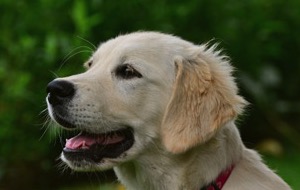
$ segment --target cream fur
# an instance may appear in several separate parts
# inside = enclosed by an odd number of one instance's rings
[[[125,126],[130,126],[134,129],[135,144],[119,158],[105,159],[100,163],[73,163],[62,156],[62,160],[75,170],[101,170],[113,167],[120,181],[130,190],[194,190],[199,189],[211,182],[224,170],[233,164],[236,166],[222,190],[289,190],[288,185],[264,164],[256,152],[248,149],[244,146],[234,122],[237,116],[242,113],[243,107],[248,103],[238,94],[238,90],[232,75],[232,67],[227,58],[219,53],[213,45],[210,49],[205,45],[196,45],[173,36],[154,32],[137,32],[112,39],[101,45],[89,61],[90,65],[87,71],[81,74],[59,79],[72,82],[76,87],[76,94],[68,106],[69,119],[80,129],[87,130],[91,132],[100,133],[120,129]],[[120,64],[131,64],[143,77],[126,80],[116,77],[116,69]]]

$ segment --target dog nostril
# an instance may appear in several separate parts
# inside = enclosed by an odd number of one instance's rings
[[[71,99],[75,93],[75,89],[73,84],[67,81],[61,80],[54,80],[48,84],[47,87],[46,92],[48,93],[48,97],[49,103],[54,105],[63,103],[63,101]]]

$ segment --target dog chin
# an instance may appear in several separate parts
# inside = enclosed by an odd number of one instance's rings
[[[111,169],[116,166],[129,160],[130,159],[126,158],[126,153],[124,156],[120,156],[120,158],[110,159],[112,158],[105,158],[101,160],[101,161],[97,163],[93,161],[87,160],[76,161],[67,159],[62,152],[60,159],[71,169],[80,172],[98,171],[102,171]]]

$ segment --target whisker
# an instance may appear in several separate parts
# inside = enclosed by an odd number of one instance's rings
[[[48,71],[53,74],[55,78],[59,78],[58,74],[57,74],[53,71]]]
[[[58,71],[61,70],[61,69],[66,62],[70,59],[76,55],[80,53],[84,53],[84,52],[88,53],[92,53],[94,51],[88,50],[81,50],[81,51],[74,53],[68,57],[68,58],[64,60],[58,69]]]
[[[63,134],[62,136],[63,131],[61,127],[57,127],[59,126],[55,123],[56,124],[52,127],[51,132],[51,136],[52,134],[51,138],[55,140],[54,143],[55,146],[58,142],[61,146],[62,147],[64,146],[63,139]]]
[[[71,171],[69,172],[72,173],[72,170],[69,170],[69,168],[65,162],[64,164],[63,160],[62,162],[59,156],[56,160],[57,161],[59,162],[56,164],[56,168],[63,174],[67,172],[67,171]]]
[[[86,42],[92,46],[94,48],[91,50],[96,50],[97,48],[95,45],[86,39],[85,39],[82,37],[78,36],[76,37]]]
[[[44,136],[45,136],[48,131],[49,130],[51,121],[50,116],[49,116],[47,111],[48,111],[47,107],[41,111],[38,115],[43,121],[42,123],[38,124],[37,125],[41,126],[41,130],[45,130],[44,131],[40,137],[39,140],[40,142]]]
[[[87,46],[81,46],[77,47],[70,51],[63,59],[63,64],[67,58],[68,60],[68,57],[74,53],[76,51],[82,48],[85,48],[89,50],[94,51],[93,49]]]
[[[40,142],[42,139],[43,137],[44,139],[44,137],[48,131],[49,127],[47,127],[44,131],[40,138],[39,139]]]
[[[46,108],[40,112],[39,115],[40,117],[42,114],[46,114],[46,113],[48,110],[48,108]]]

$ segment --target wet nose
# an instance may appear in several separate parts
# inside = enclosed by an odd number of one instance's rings
[[[48,100],[50,104],[54,106],[55,105],[61,104],[67,101],[70,101],[74,95],[75,94],[75,90],[74,85],[70,82],[63,80],[52,80],[47,86],[46,91],[48,94]]]

